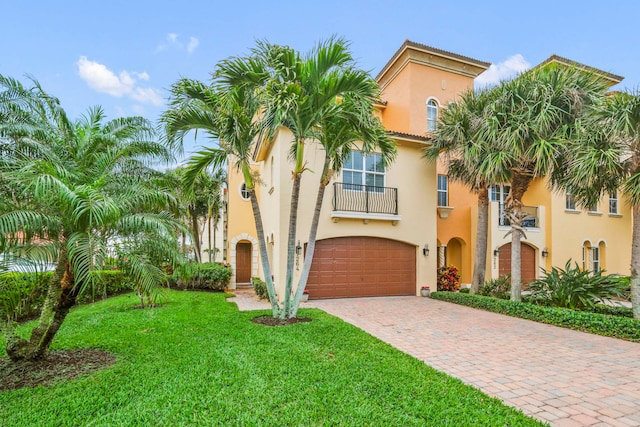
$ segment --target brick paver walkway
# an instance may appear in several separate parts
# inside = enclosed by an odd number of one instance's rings
[[[640,344],[580,332],[496,314],[427,298],[413,297],[386,297],[312,301],[305,303],[305,307],[317,307],[358,327],[435,368],[460,379],[528,414],[557,426],[640,426]],[[235,298],[241,309],[255,309],[256,304],[246,293]],[[268,304],[260,301],[261,306],[256,308],[268,308]]]

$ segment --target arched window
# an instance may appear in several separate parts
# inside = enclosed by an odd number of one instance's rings
[[[427,101],[427,131],[432,132],[437,129],[438,115],[438,105],[436,101],[432,99]]]
[[[240,190],[240,194],[242,199],[245,200],[245,201],[250,199],[250,194],[247,188],[245,183],[242,183],[239,190]]]

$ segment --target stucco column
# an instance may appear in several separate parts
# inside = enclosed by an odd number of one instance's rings
[[[446,245],[441,245],[443,246],[438,246],[438,267],[444,267],[445,265],[445,257]]]

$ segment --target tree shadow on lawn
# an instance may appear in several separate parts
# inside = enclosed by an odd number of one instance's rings
[[[70,380],[80,375],[91,373],[108,367],[116,362],[116,356],[106,351],[95,349],[76,349],[50,352],[42,360],[13,362],[8,358],[0,359],[0,392],[28,387],[47,386],[57,382]]]

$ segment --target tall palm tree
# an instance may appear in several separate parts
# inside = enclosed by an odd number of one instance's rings
[[[397,152],[395,144],[390,138],[378,118],[372,114],[374,110],[373,100],[377,98],[377,90],[365,98],[347,96],[336,103],[334,114],[327,115],[322,119],[318,139],[318,143],[322,146],[324,153],[323,166],[317,193],[313,217],[311,223],[302,272],[297,287],[292,306],[291,317],[295,317],[308,279],[313,259],[322,204],[326,187],[334,175],[341,171],[344,163],[355,149],[365,153],[369,153],[375,150],[381,154],[381,162],[385,167],[394,159]]]
[[[620,189],[625,194],[632,208],[632,220],[633,224],[631,256],[631,293],[634,318],[640,319],[640,91],[634,92],[616,92],[606,96],[591,110],[589,115],[581,124],[577,137],[571,147],[568,173],[564,177],[564,187],[570,188],[579,203],[585,206],[590,206],[597,202],[603,194],[613,193]]]
[[[158,174],[149,167],[152,161],[173,159],[167,148],[153,141],[153,128],[147,120],[139,117],[129,117],[107,121],[101,108],[90,109],[87,115],[74,122],[70,121],[56,98],[48,95],[34,79],[30,88],[24,87],[19,81],[0,76],[0,110],[4,120],[0,124],[0,138],[3,144],[3,155],[0,164],[0,179],[15,184],[15,198],[0,204],[0,235],[4,238],[3,249],[14,257],[32,257],[55,262],[56,267],[50,282],[41,315],[29,338],[25,339],[15,334],[15,325],[4,324],[7,340],[7,353],[12,360],[40,359],[45,353],[79,294],[92,285],[95,278],[93,271],[102,268],[110,236],[117,235],[123,239],[153,237],[145,240],[149,251],[161,252],[170,257],[175,256],[175,221],[163,208],[174,201],[169,194],[150,185]],[[164,275],[146,256],[134,254],[127,266],[127,272],[142,291],[149,291],[164,280]]]
[[[161,118],[168,141],[173,145],[181,144],[185,135],[192,130],[203,130],[209,137],[219,140],[219,147],[207,147],[195,154],[189,159],[185,176],[185,187],[192,187],[198,176],[209,167],[219,171],[227,160],[233,161],[241,173],[251,201],[259,244],[260,256],[270,303],[274,317],[282,317],[282,311],[273,284],[261,215],[255,190],[256,180],[251,169],[252,149],[254,141],[262,132],[262,124],[254,119],[259,111],[260,105],[253,91],[241,85],[219,89],[216,78],[211,86],[193,79],[181,79],[171,87],[171,108],[165,112]],[[245,65],[242,58],[233,58],[219,63],[217,73],[222,73],[227,68]],[[258,71],[260,66],[255,64]]]
[[[496,89],[496,99],[491,104],[488,121],[482,138],[486,141],[494,141],[488,151],[491,155],[479,166],[483,172],[504,174],[508,179],[511,187],[506,203],[506,211],[511,224],[511,300],[521,300],[521,238],[524,232],[523,227],[524,214],[522,199],[530,184],[535,178],[558,174],[564,166],[563,160],[566,153],[566,140],[570,138],[577,118],[605,92],[605,82],[598,76],[571,66],[549,64],[530,70],[510,81],[501,83]]]
[[[272,136],[283,126],[294,134],[289,156],[293,162],[291,203],[287,244],[288,250],[287,255],[284,302],[284,317],[291,317],[296,309],[293,302],[293,274],[296,240],[297,219],[301,177],[307,166],[304,153],[306,144],[319,138],[322,122],[327,115],[336,114],[336,104],[341,97],[352,96],[364,99],[376,90],[375,83],[365,71],[357,69],[348,44],[344,39],[334,37],[320,43],[306,55],[302,55],[290,47],[275,45],[265,42],[259,42],[252,56],[239,60],[221,70],[220,81],[227,89],[240,86],[247,87],[259,94],[263,109],[263,122]]]
[[[466,186],[478,196],[478,216],[476,246],[471,291],[474,295],[485,281],[488,238],[489,197],[488,192],[489,185],[503,180],[499,169],[483,168],[482,164],[495,154],[488,152],[489,142],[483,139],[486,135],[485,127],[487,126],[489,107],[495,92],[488,89],[483,89],[476,91],[470,90],[463,93],[457,101],[450,104],[442,112],[437,129],[434,133],[431,143],[425,150],[424,157],[433,161],[441,159],[447,167],[449,178]]]

